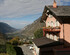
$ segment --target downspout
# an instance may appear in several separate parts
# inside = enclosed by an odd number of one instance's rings
[[[64,29],[64,20],[63,22],[63,45],[64,45],[65,41]],[[63,46],[63,47],[64,47],[64,46]]]
[[[63,24],[63,44],[64,42],[65,37],[64,34],[64,22]]]

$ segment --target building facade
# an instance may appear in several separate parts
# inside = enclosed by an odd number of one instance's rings
[[[42,21],[44,21],[46,25],[45,27],[43,27],[43,36],[46,37],[56,41],[64,42],[63,41],[65,42],[65,41],[67,42],[70,43],[70,35],[69,35],[69,31],[70,31],[70,14],[69,13],[70,11],[69,11],[69,8],[70,6],[59,6],[57,8],[54,8],[52,6],[47,6],[45,7],[46,11],[49,11],[45,13],[45,15],[43,14],[43,15],[46,16],[46,18],[42,18]],[[67,9],[67,11],[65,11],[65,9]],[[65,43],[65,45],[68,45]],[[51,11],[51,10],[53,10]],[[68,8],[68,9],[67,8]],[[61,9],[61,10],[60,10]],[[64,9],[64,10],[63,9]],[[52,12],[53,11],[53,12]],[[60,11],[60,12],[59,11]],[[68,11],[68,12],[67,12]],[[62,12],[63,12],[63,13]],[[65,12],[65,13],[64,13]],[[54,13],[55,13],[55,14]],[[69,44],[68,44],[69,45]]]

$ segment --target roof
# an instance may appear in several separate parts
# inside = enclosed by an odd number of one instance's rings
[[[70,23],[69,19],[70,21],[69,17],[70,19],[70,6],[57,6],[57,8],[53,8],[53,6],[45,6],[41,19],[41,22],[43,22],[43,20],[46,20],[48,16],[46,16],[46,14],[47,10],[51,11],[47,14],[51,14],[50,13],[55,17],[58,19],[63,20],[61,21],[65,22],[69,23],[68,22]],[[67,21],[65,21],[65,20],[66,20]]]
[[[35,45],[39,47],[40,46],[48,44],[54,42],[54,41],[45,37],[41,37],[41,38],[34,39],[33,41],[35,44]]]
[[[42,38],[33,39],[33,41],[37,47],[41,47],[45,46],[49,47],[47,46],[53,46],[63,44],[57,41],[55,41],[45,37],[40,37]]]
[[[48,8],[54,13],[55,13],[56,16],[70,16],[70,6],[57,6],[57,8],[53,8],[53,6],[45,6]]]

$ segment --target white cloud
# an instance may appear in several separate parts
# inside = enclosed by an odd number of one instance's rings
[[[0,17],[5,18],[11,18],[20,17],[31,14],[42,13],[43,10],[45,5],[49,5],[53,3],[53,0],[6,0],[2,1],[2,4],[0,6]],[[56,0],[58,1],[59,1],[60,0]],[[58,2],[58,3],[59,3],[60,2]]]
[[[13,18],[13,19],[18,17],[18,18],[28,15],[30,15],[33,14],[31,15],[35,14],[42,13],[45,5],[52,5],[53,4],[53,0],[0,0],[0,17],[3,18]],[[29,21],[30,22],[26,21],[19,21],[15,20],[17,21],[13,20],[15,21],[11,20],[13,21],[9,20],[0,20],[0,22],[3,22],[7,23],[12,26],[16,28],[17,26],[17,28],[21,28],[22,26],[22,28],[26,25],[32,23]],[[70,2],[70,0],[56,0],[58,5],[66,4],[68,3],[63,3],[63,1],[66,2]]]
[[[22,28],[27,25],[33,22],[24,21],[22,20],[23,21],[19,20],[0,20],[0,22],[2,22],[6,23],[15,28],[19,28],[18,29]]]
[[[5,18],[12,18],[21,17],[26,15],[33,14],[42,13],[43,10],[45,5],[52,5],[53,4],[53,0],[0,0],[0,17]],[[58,5],[61,5],[61,2],[63,4],[61,1],[69,2],[70,0],[56,0]]]

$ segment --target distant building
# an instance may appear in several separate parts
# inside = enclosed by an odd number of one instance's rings
[[[35,53],[38,55],[63,55],[61,54],[66,55],[70,55],[70,6],[57,6],[57,4],[55,0],[54,1],[53,6],[45,6],[44,10],[42,15],[41,22],[45,22],[46,26],[44,27],[43,28],[43,37],[41,38],[35,39],[33,40],[34,44],[37,48],[38,49],[35,48],[37,52]]]

